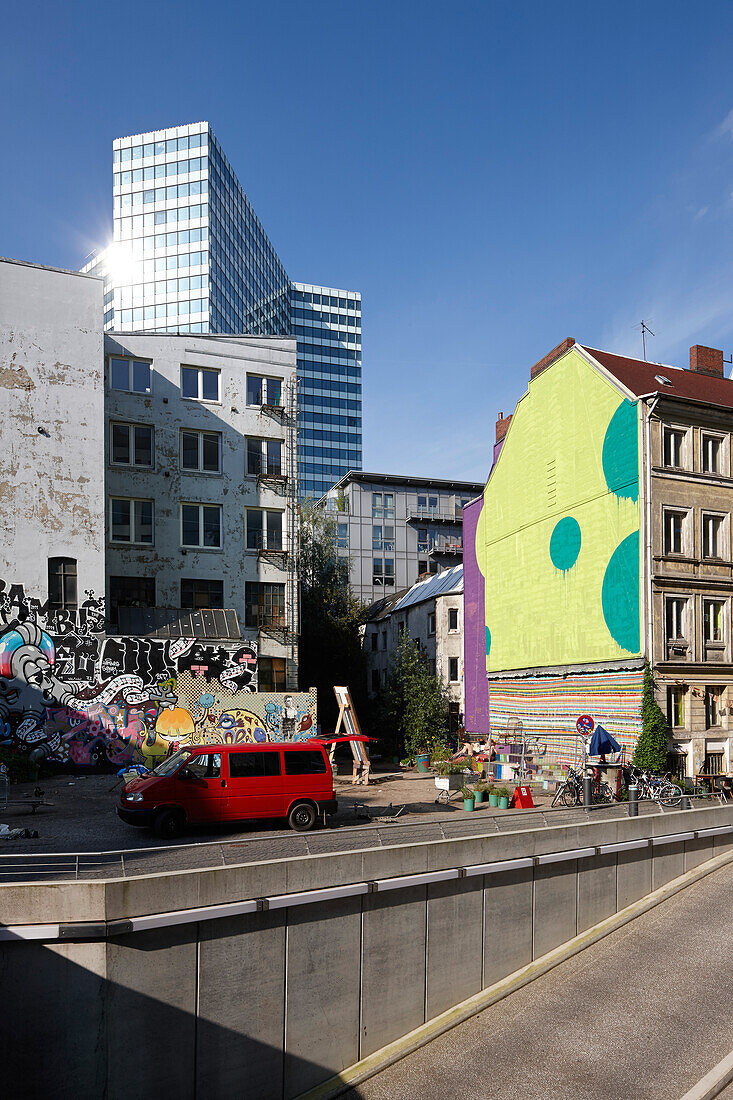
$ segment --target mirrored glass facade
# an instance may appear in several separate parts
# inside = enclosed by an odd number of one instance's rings
[[[299,475],[301,496],[320,496],[348,471],[361,468],[361,300],[355,292],[292,283],[208,123],[202,122],[116,139],[113,143],[113,244],[91,257],[82,270],[105,277],[104,324],[106,331],[275,335],[295,335],[298,343],[299,405]]]

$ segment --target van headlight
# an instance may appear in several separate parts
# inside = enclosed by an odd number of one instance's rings
[[[126,801],[135,802],[139,802],[143,801],[144,796],[140,793],[132,793],[130,794],[123,795],[123,797]]]

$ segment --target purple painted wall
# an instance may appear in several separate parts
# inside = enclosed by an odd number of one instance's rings
[[[484,578],[479,569],[476,556],[476,531],[483,504],[483,495],[463,508],[464,635],[465,728],[468,733],[476,733],[488,736],[490,727],[489,716],[489,696],[486,669],[486,630]]]

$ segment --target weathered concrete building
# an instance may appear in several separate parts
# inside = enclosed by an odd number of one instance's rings
[[[372,696],[385,686],[389,667],[400,639],[405,633],[417,643],[430,671],[441,677],[447,689],[449,698],[449,726],[452,733],[456,730],[464,712],[463,669],[463,567],[459,565],[419,581],[409,589],[374,603],[365,626],[363,644],[367,662],[367,690]]]
[[[394,590],[410,587],[422,575],[436,573],[453,567],[463,559],[463,506],[483,491],[483,486],[478,483],[351,471],[341,479],[319,502],[337,520],[339,551],[350,558],[350,581],[352,590],[359,599],[369,604]]]

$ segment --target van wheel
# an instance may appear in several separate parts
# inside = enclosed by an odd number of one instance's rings
[[[174,839],[180,836],[183,831],[185,820],[184,816],[181,811],[173,809],[163,809],[156,815],[153,826],[155,834],[162,839]]]
[[[317,815],[315,807],[310,803],[303,802],[295,805],[290,811],[288,820],[291,829],[302,832],[310,830],[315,824]]]

